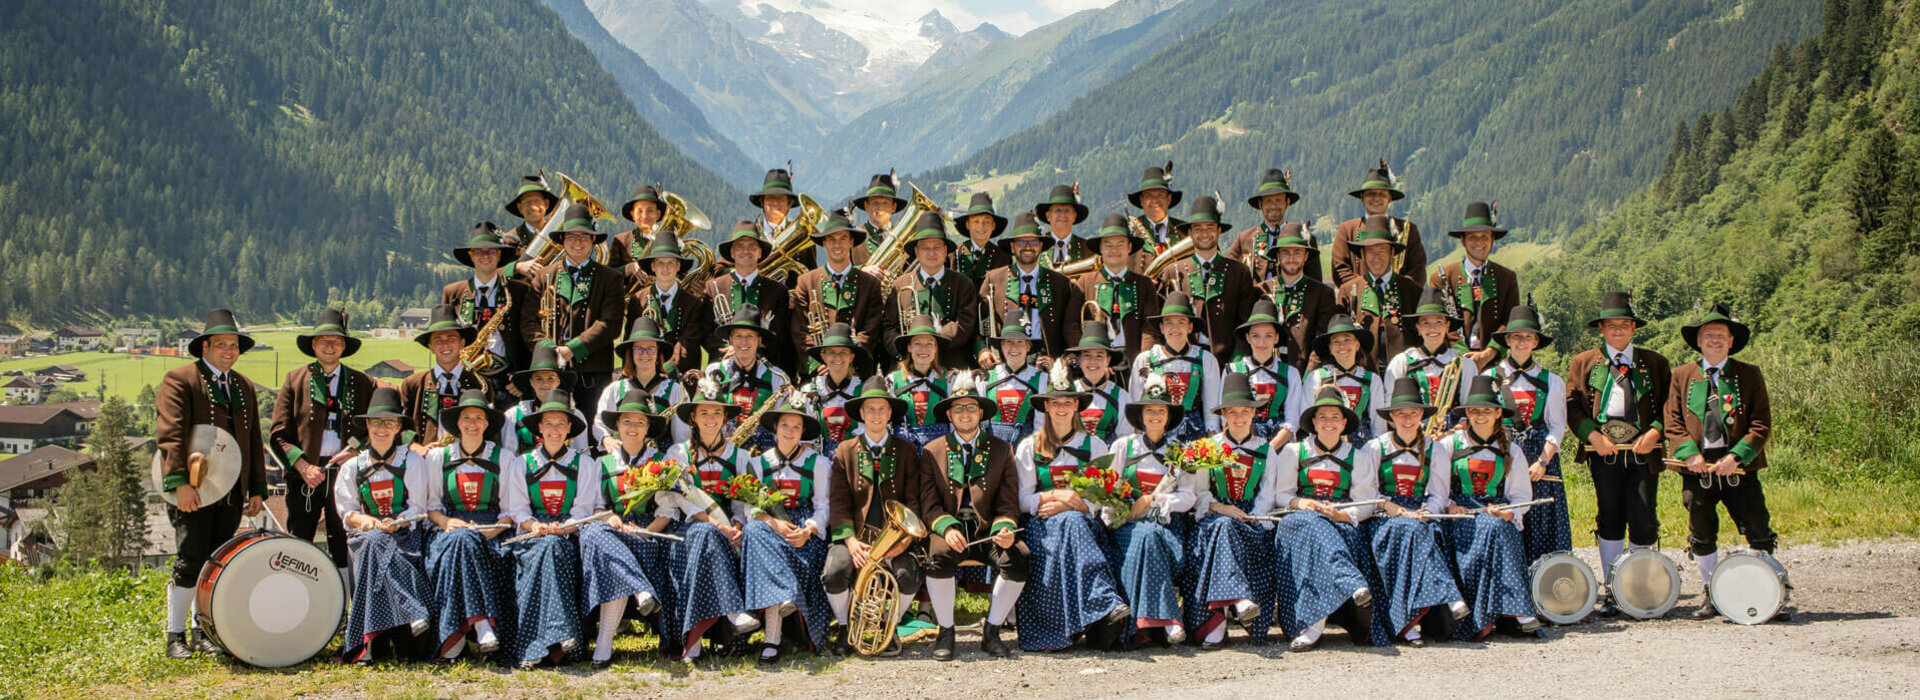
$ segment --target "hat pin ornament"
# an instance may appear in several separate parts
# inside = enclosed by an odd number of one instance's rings
[[[1061,392],[1072,391],[1072,386],[1069,368],[1066,362],[1055,362],[1049,371],[1049,379],[1052,390]]]

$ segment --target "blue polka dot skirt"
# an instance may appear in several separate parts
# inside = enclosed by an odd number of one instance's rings
[[[1527,566],[1520,531],[1511,524],[1493,515],[1480,514],[1471,519],[1447,521],[1456,575],[1471,613],[1457,635],[1463,639],[1482,639],[1492,632],[1496,621],[1503,616],[1520,617],[1534,614],[1527,578]]]
[[[432,590],[418,557],[409,555],[409,551],[418,553],[426,536],[419,528],[410,526],[392,534],[377,530],[352,533],[348,541],[352,564],[353,596],[340,656],[343,661],[356,661],[363,658],[374,638],[384,633],[411,637],[410,622],[431,618],[427,602]]]
[[[1114,572],[1105,553],[1106,530],[1093,516],[1082,512],[1070,511],[1047,518],[1029,518],[1021,535],[1032,556],[1029,582],[1018,602],[1019,637],[1021,648],[1028,651],[1053,651],[1071,647],[1074,636],[1103,618],[1122,602]]]
[[[828,547],[823,539],[813,536],[801,547],[795,548],[777,533],[773,527],[757,520],[746,523],[743,536],[742,563],[744,608],[751,612],[792,601],[798,606],[798,624],[804,627],[808,644],[816,653],[826,648],[828,624],[834,616],[820,581]],[[810,500],[803,500],[787,512],[789,522],[802,523],[811,516],[812,504]]]
[[[576,535],[539,537],[506,546],[513,570],[516,620],[513,633],[506,645],[506,660],[515,663],[533,662],[547,657],[556,645],[579,641],[581,630],[578,602],[581,583],[581,570]],[[560,522],[565,518],[555,517],[549,522]]]
[[[1277,525],[1274,534],[1275,563],[1278,571],[1276,617],[1288,638],[1297,636],[1316,623],[1329,617],[1350,601],[1356,590],[1371,585],[1362,567],[1370,557],[1362,544],[1358,528],[1351,524],[1337,523],[1318,513],[1299,512],[1286,515]],[[1368,637],[1369,620],[1349,627],[1358,628],[1360,636]]]
[[[505,593],[511,584],[500,540],[511,536],[510,531],[491,539],[481,532],[463,529],[450,532],[436,532],[432,536],[425,563],[434,594],[439,644],[437,655],[443,655],[470,633],[475,622],[489,619],[499,637],[505,640],[512,627],[511,600]],[[498,513],[462,513],[448,512],[451,516],[478,523],[491,523],[498,519]]]
[[[1117,571],[1120,591],[1132,610],[1129,633],[1141,629],[1163,627],[1179,623],[1181,619],[1180,601],[1175,584],[1176,573],[1185,565],[1185,552],[1180,535],[1168,525],[1163,525],[1149,518],[1130,520],[1112,534],[1112,569]]]
[[[1451,615],[1445,606],[1450,602],[1463,599],[1456,585],[1441,540],[1441,521],[1420,522],[1408,517],[1390,517],[1378,514],[1361,525],[1372,550],[1376,585],[1372,587],[1374,599],[1373,642],[1377,645],[1388,645],[1422,622],[1426,614]]]
[[[1524,516],[1523,542],[1528,563],[1555,552],[1572,550],[1566,491],[1562,482],[1551,480],[1532,481],[1533,498],[1553,498],[1555,502],[1530,507]],[[1543,423],[1535,423],[1528,430],[1517,433],[1517,442],[1530,462],[1538,459],[1546,444],[1547,426]],[[1548,476],[1558,478],[1562,476],[1558,451],[1553,458],[1547,461],[1545,472]]]
[[[685,539],[669,546],[668,574],[673,595],[670,608],[662,615],[660,629],[663,651],[676,658],[683,654],[688,645],[697,644],[721,617],[745,611],[736,554],[725,535],[714,524],[698,521],[684,521],[677,532]],[[674,651],[667,651],[668,637],[672,640]]]
[[[1219,515],[1208,515],[1199,519],[1188,567],[1193,572],[1195,583],[1188,604],[1187,625],[1196,638],[1204,637],[1216,626],[1225,623],[1226,609],[1238,600],[1248,600],[1262,607],[1259,616],[1246,626],[1254,641],[1265,641],[1274,618],[1277,571],[1273,550],[1264,531],[1254,524]],[[1251,511],[1250,498],[1242,510]]]

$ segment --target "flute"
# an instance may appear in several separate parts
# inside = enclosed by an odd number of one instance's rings
[[[1301,512],[1318,512],[1314,509],[1308,508],[1286,508],[1273,511],[1266,515],[1248,515],[1252,519],[1266,521],[1280,521],[1284,515]],[[1386,498],[1366,500],[1334,504],[1329,504],[1331,508],[1338,509],[1381,504],[1387,502]]]
[[[559,527],[576,527],[593,522],[604,521],[615,514],[611,511],[604,511],[586,517],[572,520],[561,523]],[[539,536],[534,533],[527,533],[504,540],[504,544],[511,544],[535,538]]]

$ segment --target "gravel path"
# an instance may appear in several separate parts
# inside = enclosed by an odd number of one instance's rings
[[[1317,697],[1390,696],[1421,699],[1470,693],[1495,698],[1608,694],[1612,697],[1765,696],[1891,697],[1920,695],[1920,542],[1875,542],[1793,548],[1780,554],[1795,583],[1792,621],[1748,628],[1723,621],[1695,622],[1686,617],[1702,601],[1697,571],[1679,550],[1666,552],[1684,565],[1684,587],[1679,606],[1662,621],[1624,621],[1593,617],[1579,625],[1549,628],[1546,640],[1525,640],[1497,635],[1485,644],[1445,643],[1423,649],[1354,647],[1333,631],[1316,651],[1283,654],[1284,646],[1235,646],[1204,653],[1190,646],[1122,654],[1024,654],[1015,660],[995,661],[977,652],[977,634],[961,631],[958,662],[942,663],[929,659],[930,643],[912,644],[900,659],[850,659],[834,669],[812,675],[800,670],[681,676],[650,673],[553,674],[560,685],[581,692],[652,697],[823,697],[848,698],[1065,696],[1114,697],[1172,690],[1181,697],[1268,697],[1309,693]],[[1590,548],[1581,553],[1592,565],[1596,557]]]

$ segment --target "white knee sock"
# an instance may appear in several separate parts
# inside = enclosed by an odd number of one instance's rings
[[[167,609],[166,632],[171,633],[182,633],[186,631],[192,603],[195,596],[195,588],[171,586],[167,590]]]
[[[1208,644],[1220,644],[1224,639],[1227,632],[1227,624],[1223,623],[1218,625],[1204,637],[1204,642]]]
[[[497,643],[497,639],[492,624],[487,620],[480,620],[475,623],[473,627],[476,644],[484,646]]]
[[[944,628],[950,628],[954,626],[954,617],[953,613],[956,595],[956,580],[952,578],[927,578],[926,584],[933,610],[934,616],[939,627]]]
[[[904,619],[907,612],[914,603],[913,597],[902,594],[898,600],[893,620],[896,623]]]
[[[1316,642],[1322,635],[1326,626],[1326,620],[1323,618],[1302,632],[1296,639],[1309,643]]]
[[[1717,565],[1718,556],[1718,552],[1706,555],[1696,555],[1695,559],[1702,577],[1703,585],[1710,584],[1713,572]]]
[[[623,616],[628,598],[622,598],[602,604],[600,608],[600,624],[592,660],[599,661],[609,660],[613,652],[613,642]]]
[[[990,607],[987,622],[997,626],[1003,625],[1014,610],[1026,583],[1019,581],[1012,581],[1004,577],[997,577],[992,588]]]
[[[764,640],[766,644],[776,646],[780,644],[783,619],[779,612],[781,605],[774,605],[764,609],[764,624],[763,628]]]
[[[830,607],[837,622],[843,625],[847,622],[850,604],[850,592],[827,593]]]
[[[351,572],[349,567],[336,567],[341,580],[342,586],[348,600],[351,600],[352,580]]]
[[[1597,547],[1601,561],[1602,573],[1602,585],[1610,581],[1612,564],[1625,549],[1626,545],[1626,540],[1615,540],[1597,539]]]

